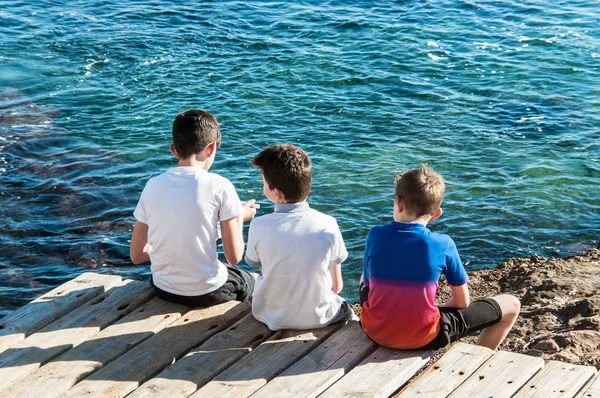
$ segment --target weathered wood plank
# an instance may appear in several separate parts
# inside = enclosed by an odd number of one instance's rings
[[[520,389],[515,396],[521,398],[541,398],[564,397],[573,397],[579,392],[596,373],[596,368],[591,366],[583,366],[564,363],[556,361],[549,361],[541,371],[539,372]]]
[[[43,397],[47,398],[56,397],[70,388],[80,380],[92,373],[121,355],[129,349],[175,321],[191,308],[185,306],[167,302],[158,298],[154,298],[118,322],[108,327],[88,340],[43,366],[36,371],[4,391],[0,393],[0,397]]]
[[[249,314],[226,330],[212,337],[199,347],[191,351],[185,356],[166,369],[154,378],[145,383],[130,394],[127,398],[154,397],[187,397],[229,366],[251,351],[255,347],[273,334],[264,324],[256,320],[251,314]]]
[[[341,324],[335,324],[324,328],[307,330],[290,330],[278,331],[268,340],[260,345],[254,350],[220,374],[196,392],[192,397],[248,397],[304,355],[341,326]]]
[[[519,354],[503,351],[498,351],[449,396],[453,398],[476,396],[487,397],[493,396],[495,398],[510,397],[544,366],[544,361],[540,358]]]
[[[93,299],[79,308],[62,317],[3,352],[0,356],[0,392],[34,371],[44,364],[96,334],[104,328],[132,311],[152,296],[152,289],[149,284],[136,281],[129,280],[109,290],[104,294]]]
[[[487,348],[469,344],[461,343],[457,343],[435,363],[424,372],[414,381],[405,388],[401,392],[398,396],[403,398],[412,397],[444,397],[449,394],[461,384],[486,361],[493,355],[493,351]]]
[[[586,385],[582,394],[579,395],[579,397],[584,398],[600,398],[600,374],[597,374],[595,379]]]
[[[334,383],[369,354],[379,347],[369,339],[362,329],[357,321],[350,321],[316,348],[252,395],[253,398],[290,397],[316,397]]]
[[[332,398],[360,396],[364,398],[369,397],[388,397],[396,391],[418,371],[429,359],[432,351],[406,351],[396,350],[380,347],[346,375],[323,393],[320,397],[328,397]]]
[[[222,331],[246,315],[251,310],[249,305],[233,301],[206,308],[191,310],[178,320],[135,347],[128,352],[91,375],[64,393],[61,397],[80,397],[84,396],[105,397],[122,397],[133,391],[142,383],[151,378],[193,348],[201,344],[213,335]]]
[[[65,283],[9,314],[0,320],[0,353],[12,345],[24,339],[32,333],[38,330],[94,297],[104,293],[108,289],[120,283],[122,279],[118,276],[92,273],[85,273]]]

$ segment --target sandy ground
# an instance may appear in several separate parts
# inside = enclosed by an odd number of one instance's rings
[[[592,249],[586,255],[567,258],[547,258],[536,256],[529,258],[514,258],[502,263],[495,269],[469,272],[469,288],[473,299],[489,297],[503,293],[513,294],[520,299],[522,304],[521,313],[514,327],[500,349],[577,364],[592,365],[600,369],[600,250]],[[440,303],[448,299],[449,291],[442,281],[438,297]],[[476,335],[462,340],[475,343]],[[353,305],[354,310],[359,310],[358,305]]]

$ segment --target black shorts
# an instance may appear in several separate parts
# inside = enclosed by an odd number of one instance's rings
[[[498,303],[492,299],[482,299],[472,303],[466,308],[461,309],[445,307],[439,307],[440,315],[440,330],[437,336],[429,344],[417,349],[424,349],[437,350],[465,336],[481,330],[499,322],[502,318],[502,312]],[[361,307],[368,299],[369,291],[369,287],[361,283],[359,293]]]
[[[250,273],[240,268],[227,265],[228,275],[226,282],[216,290],[207,294],[198,296],[186,296],[170,293],[163,290],[154,285],[152,277],[150,279],[151,284],[157,292],[157,296],[164,300],[181,304],[192,307],[206,307],[229,301],[236,300],[243,302],[248,300],[252,295],[255,284],[255,279]]]
[[[437,336],[429,343],[419,349],[424,349],[437,350],[465,336],[481,330],[497,323],[502,319],[502,313],[499,305],[494,299],[484,299],[475,301],[466,308],[461,309],[444,307],[439,307],[440,313],[440,330]]]

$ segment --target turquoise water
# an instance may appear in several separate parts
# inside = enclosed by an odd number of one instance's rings
[[[427,162],[443,175],[448,183],[443,217],[430,228],[453,235],[467,269],[489,268],[510,257],[537,254],[564,256],[583,252],[600,241],[600,7],[594,0],[546,2],[539,1],[475,2],[452,0],[433,1],[327,2],[276,2],[106,1],[78,0],[63,6],[47,0],[33,2],[3,0],[0,17],[0,315],[86,270],[117,273],[127,277],[146,278],[148,266],[132,266],[127,257],[133,210],[146,180],[175,163],[168,151],[171,123],[177,112],[196,106],[216,114],[223,128],[223,144],[212,170],[233,180],[242,199],[256,198],[262,205],[259,215],[273,210],[262,194],[260,177],[249,161],[264,145],[287,141],[305,148],[315,165],[311,205],[338,218],[350,255],[344,269],[346,298],[353,299],[361,270],[363,242],[370,226],[390,221],[394,173]]]

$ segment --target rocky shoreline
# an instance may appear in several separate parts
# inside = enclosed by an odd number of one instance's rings
[[[530,258],[514,258],[502,263],[496,269],[471,272],[469,286],[473,298],[481,298],[503,293],[513,294],[521,300],[522,307],[520,315],[513,329],[500,348],[524,354],[539,356],[547,360],[557,360],[576,364],[591,365],[600,369],[600,249],[592,249],[586,255],[567,258],[547,258],[535,255]],[[450,293],[444,289],[444,295]]]
[[[586,255],[567,258],[547,258],[535,255],[530,258],[514,258],[502,263],[494,269],[469,272],[469,288],[473,299],[489,297],[503,293],[513,294],[520,299],[522,304],[521,313],[514,327],[500,349],[542,357],[547,360],[557,360],[570,363],[594,366],[600,370],[600,249],[592,249]],[[440,304],[449,298],[449,291],[445,283],[441,283],[438,299]],[[476,337],[468,337],[464,341],[475,343]]]

